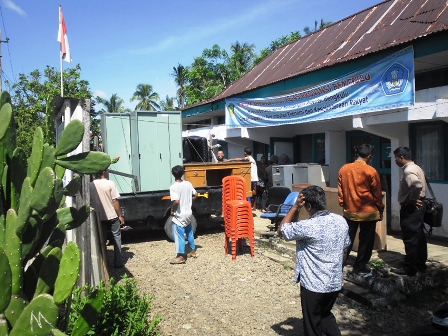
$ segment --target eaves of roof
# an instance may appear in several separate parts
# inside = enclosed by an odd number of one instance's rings
[[[322,29],[304,37],[275,51],[241,78],[216,96],[206,101],[187,107],[183,111],[193,108],[197,111],[199,107],[205,105],[209,106],[215,102],[288,79],[299,76],[341,63],[346,62],[418,39],[422,37],[442,31],[448,30],[448,2],[444,0],[387,0],[350,16]]]

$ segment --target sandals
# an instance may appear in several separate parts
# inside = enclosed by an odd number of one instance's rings
[[[184,259],[180,259],[176,258],[172,260],[171,259],[170,264],[185,264],[186,260]]]
[[[188,259],[189,258],[197,258],[197,254],[195,251],[194,256],[192,253],[193,251],[187,254]]]

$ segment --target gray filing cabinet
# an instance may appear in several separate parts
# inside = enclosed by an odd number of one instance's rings
[[[273,166],[272,173],[273,186],[283,186],[287,187],[291,189],[293,184],[298,184],[307,183],[323,187],[327,186],[328,184],[329,175],[328,166],[324,165],[303,163],[297,163],[299,164],[287,165],[283,165]]]

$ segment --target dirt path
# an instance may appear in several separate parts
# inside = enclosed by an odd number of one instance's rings
[[[127,242],[125,236],[123,245],[126,267],[121,273],[125,272],[137,279],[142,290],[154,296],[152,314],[165,316],[161,325],[162,335],[303,335],[301,316],[299,287],[294,284],[292,263],[283,265],[272,260],[263,255],[265,248],[257,247],[255,257],[251,258],[249,247],[232,262],[231,255],[224,254],[224,232],[203,232],[196,240],[198,247],[198,259],[187,259],[186,264],[176,265],[169,264],[169,260],[175,256],[173,243],[166,240],[163,235],[138,242]],[[419,310],[411,305],[404,305],[395,308],[387,307],[380,311],[371,310],[352,300],[340,295],[333,310],[343,335],[408,335],[414,327],[427,323],[430,313],[423,308]],[[119,273],[115,272],[114,277],[119,277]],[[109,246],[109,257],[112,251]]]

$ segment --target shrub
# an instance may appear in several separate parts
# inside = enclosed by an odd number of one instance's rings
[[[158,316],[151,321],[148,316],[151,309],[152,296],[140,294],[137,281],[125,275],[120,283],[115,283],[113,277],[110,282],[110,288],[107,289],[103,280],[97,288],[87,285],[81,287],[77,287],[74,292],[69,315],[68,333],[70,334],[76,322],[80,316],[83,308],[88,299],[88,294],[96,290],[103,290],[104,294],[103,305],[97,320],[91,327],[86,335],[123,335],[130,336],[157,335],[159,332],[159,324],[163,318]]]

